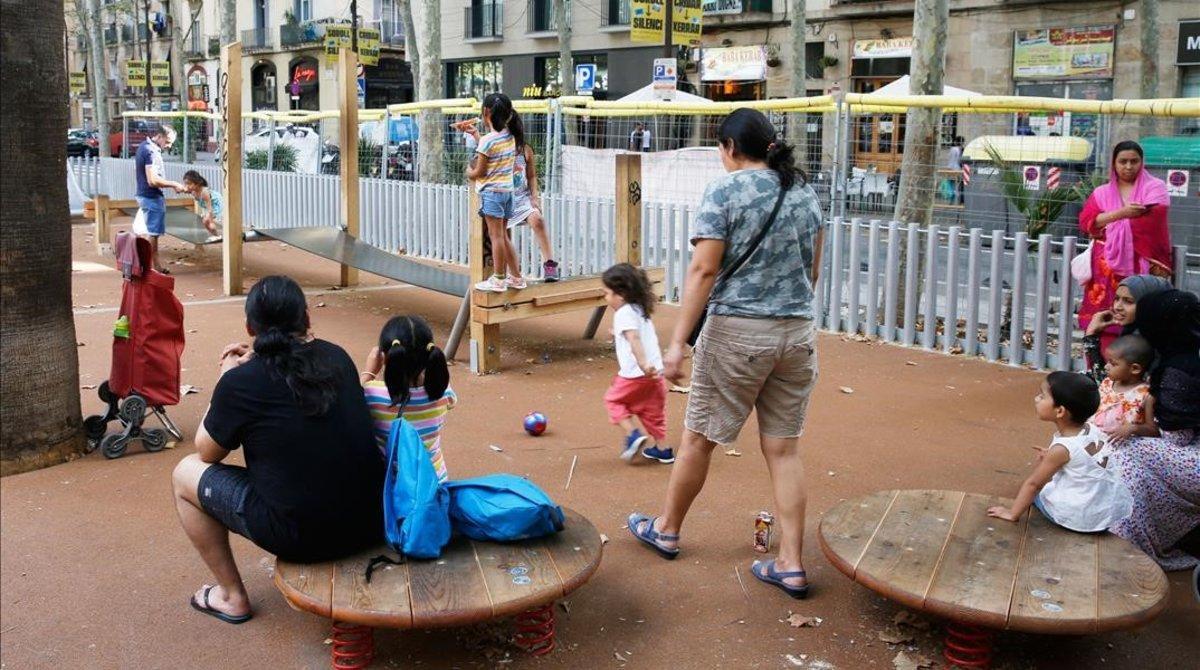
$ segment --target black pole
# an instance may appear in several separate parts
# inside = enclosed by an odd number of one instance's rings
[[[665,5],[664,46],[663,58],[673,58],[673,28],[672,30],[673,16],[674,0],[666,0]]]
[[[143,27],[145,27],[147,33],[145,43],[145,68],[146,84],[144,88],[144,110],[150,110],[152,94],[151,65],[151,31],[149,27],[149,0],[143,0]],[[133,30],[137,31],[138,27],[136,25]]]
[[[357,0],[351,0],[350,5],[350,9],[352,16],[352,51],[357,54],[358,50],[358,37],[357,33],[358,23]]]

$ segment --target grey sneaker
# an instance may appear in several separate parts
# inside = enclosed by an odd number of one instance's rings
[[[559,280],[559,264],[553,260],[546,260],[543,265],[543,278],[545,282],[555,282]]]

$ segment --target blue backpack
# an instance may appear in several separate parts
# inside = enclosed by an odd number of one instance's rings
[[[538,487],[526,479],[511,474],[493,474],[471,479],[447,482],[446,486],[450,494],[450,516],[455,530],[472,539],[483,541],[507,542],[549,535],[565,528],[563,511]]]
[[[450,496],[445,487],[440,483],[424,445],[416,431],[404,418],[397,418],[392,425],[387,448],[387,470],[383,494],[384,523],[386,540],[393,549],[408,557],[426,559],[438,557],[452,535],[448,510]]]

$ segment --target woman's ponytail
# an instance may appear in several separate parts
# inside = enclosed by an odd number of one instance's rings
[[[777,173],[782,188],[789,191],[796,182],[798,177],[802,185],[807,182],[807,175],[795,165],[794,152],[794,147],[786,143],[781,139],[776,139],[768,145],[766,160],[767,165]]]
[[[795,163],[794,147],[776,137],[775,129],[765,115],[760,111],[748,108],[738,108],[728,115],[718,128],[718,141],[736,153],[754,160],[766,162],[769,168],[777,173],[782,189],[789,190],[799,178],[801,184],[807,183],[807,176]]]
[[[427,345],[428,359],[425,368],[424,388],[428,396],[432,400],[440,399],[445,393],[449,385],[449,372],[447,360],[444,351],[431,342]]]
[[[405,346],[397,339],[393,339],[385,350],[385,359],[384,380],[393,405],[403,407],[407,402],[410,395],[410,384],[412,375],[409,364],[409,353]]]
[[[293,280],[284,276],[268,276],[256,283],[247,296],[246,307],[247,323],[255,334],[253,349],[257,358],[284,378],[304,414],[314,417],[325,414],[336,399],[336,374],[332,367],[305,342],[310,327],[304,294]]]

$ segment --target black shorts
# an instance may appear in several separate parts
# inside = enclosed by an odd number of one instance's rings
[[[202,509],[230,530],[253,541],[245,516],[247,499],[253,487],[247,468],[217,463],[209,466],[202,475],[199,481],[197,494]]]

